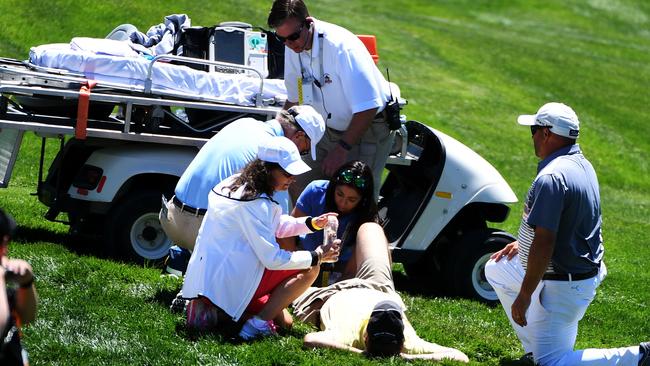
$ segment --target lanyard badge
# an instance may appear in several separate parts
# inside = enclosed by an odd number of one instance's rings
[[[313,83],[314,79],[311,77],[303,78],[302,76],[297,78],[298,96],[298,104],[302,105],[306,104],[307,105],[313,105]]]

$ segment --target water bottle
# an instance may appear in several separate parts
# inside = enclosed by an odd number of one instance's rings
[[[323,230],[323,247],[327,246],[337,239],[338,223],[338,219],[334,216],[328,216],[328,221]],[[321,286],[324,287],[330,285],[334,280],[335,282],[336,272],[333,272],[334,268],[334,264],[333,263],[337,260],[323,260],[321,267]]]
[[[334,216],[328,216],[328,221],[326,225],[323,230],[323,248],[330,246],[337,238],[338,224],[338,219]],[[323,263],[332,263],[336,262],[336,260],[324,260]]]

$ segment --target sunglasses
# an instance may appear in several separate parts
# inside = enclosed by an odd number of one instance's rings
[[[366,184],[366,180],[362,177],[358,175],[356,177],[350,169],[347,169],[340,173],[340,174],[337,179],[340,182],[342,182],[346,184],[350,184],[360,189],[364,188]]]
[[[544,128],[548,128],[550,129],[553,127],[551,126],[544,126],[536,125],[532,125],[530,126],[531,132],[531,134],[534,136],[537,131]]]
[[[302,30],[303,30],[305,23],[302,23],[299,29],[293,33],[285,37],[278,35],[277,32],[274,32],[275,37],[281,42],[284,43],[287,41],[295,41],[300,38]]]

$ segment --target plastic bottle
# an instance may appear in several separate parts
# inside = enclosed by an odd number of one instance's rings
[[[333,242],[337,239],[338,223],[338,219],[334,216],[328,216],[328,221],[323,231],[323,247],[330,246],[332,242]],[[323,263],[333,263],[338,260],[323,260]]]
[[[336,281],[336,279],[341,275],[333,272],[334,268],[334,264],[332,264],[338,260],[325,260],[321,266],[321,286],[323,287],[327,286]],[[323,230],[323,246],[325,247],[330,244],[337,239],[338,223],[338,219],[334,216],[328,216],[328,221]]]

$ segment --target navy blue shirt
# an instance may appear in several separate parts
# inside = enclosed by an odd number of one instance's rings
[[[539,163],[537,176],[527,194],[521,226],[519,231],[520,259],[522,264],[526,269],[529,249],[534,235],[534,228],[539,226],[556,233],[556,241],[551,261],[547,272],[566,273],[583,273],[588,272],[600,264],[604,251],[601,229],[602,219],[600,203],[599,186],[596,174],[590,162],[585,158],[577,144],[559,149]]]
[[[315,217],[320,215],[326,213],[326,192],[329,185],[329,180],[317,180],[312,182],[303,190],[295,206],[307,215]],[[356,240],[356,233],[350,233],[344,238],[347,226],[358,217],[353,212],[352,214],[340,215],[338,217],[339,224],[337,233],[337,237],[343,240],[341,253],[338,260],[342,262],[347,262],[352,255],[353,249],[353,244]],[[323,231],[318,231],[301,237],[300,243],[303,249],[308,250],[313,250],[323,243]]]

